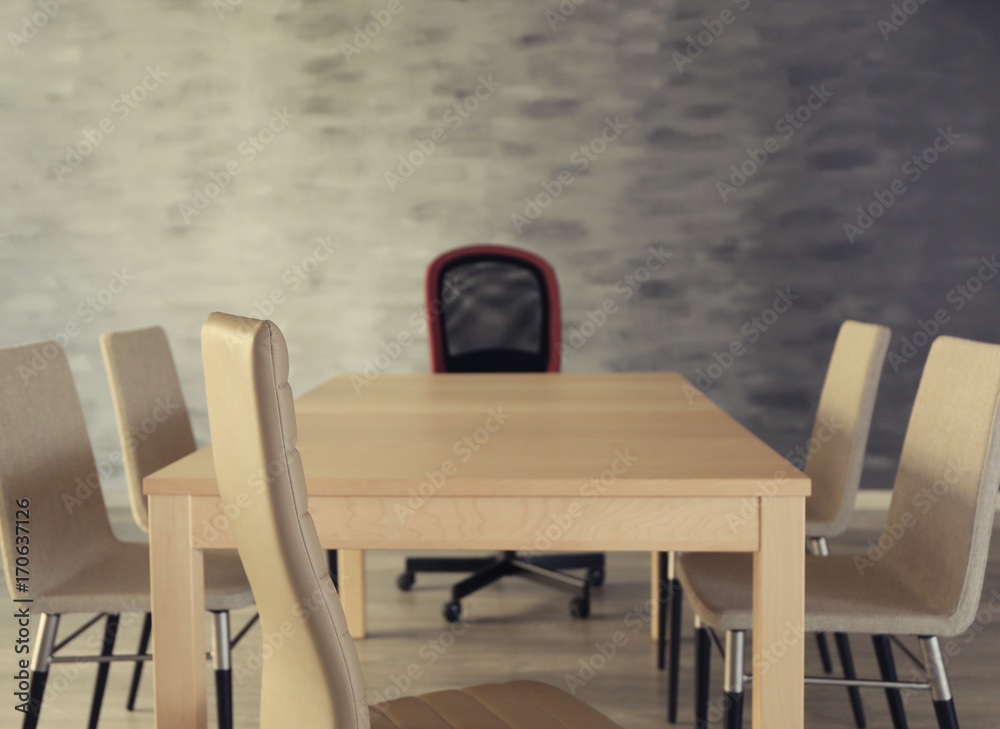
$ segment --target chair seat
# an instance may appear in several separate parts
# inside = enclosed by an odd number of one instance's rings
[[[143,613],[150,612],[149,548],[145,542],[121,542],[111,551],[95,562],[77,571],[72,578],[43,595],[34,595],[33,611],[52,613],[93,612],[123,613],[128,612]],[[252,605],[253,597],[238,554],[232,550],[209,550],[205,552],[206,609],[212,611],[232,610]]]
[[[501,684],[486,684],[459,690],[446,690],[415,697],[406,697],[371,707],[371,729],[621,729],[614,722],[569,694],[550,685],[534,681],[515,681]]]
[[[933,590],[918,591],[906,580],[901,567],[889,558],[873,563],[856,564],[854,556],[836,556],[824,557],[807,556],[805,626],[809,632],[842,632],[846,633],[954,636],[967,628],[953,620],[953,610],[933,603]],[[684,589],[704,623],[719,630],[752,630],[752,554],[684,553],[679,560],[679,575]]]

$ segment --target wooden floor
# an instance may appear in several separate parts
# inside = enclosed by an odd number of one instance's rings
[[[404,556],[396,552],[369,553],[368,569],[371,637],[358,643],[371,701],[392,695],[398,684],[405,693],[421,693],[441,688],[516,677],[538,679],[566,688],[569,676],[576,680],[577,694],[630,729],[652,729],[665,726],[665,675],[655,670],[653,646],[648,637],[648,554],[609,554],[608,581],[595,597],[592,616],[586,622],[569,618],[567,597],[513,577],[465,601],[466,623],[450,628],[440,614],[452,576],[420,576],[412,593],[400,593],[394,584]],[[1000,653],[1000,622],[988,607],[992,589],[1000,596],[1000,541],[995,539],[980,621],[969,634],[956,639],[961,650],[949,666],[962,727],[994,729],[1000,717],[1000,696],[996,682],[997,657]],[[81,668],[58,666],[50,678],[40,727],[84,727],[93,683],[93,663]],[[236,727],[256,727],[261,633],[255,627],[233,653]],[[144,681],[135,713],[123,709],[131,667],[116,665],[112,669],[101,725],[106,728],[152,728],[152,681]],[[806,693],[807,727],[853,727],[843,689],[808,687]],[[0,692],[7,704],[0,712],[0,727],[16,727],[19,716],[10,711],[14,624],[9,610],[0,619]],[[681,685],[681,726],[691,726],[692,658],[689,609],[686,614]],[[907,700],[911,729],[936,727],[928,695],[920,693]],[[878,521],[873,514],[860,517],[840,547],[861,546],[876,534]],[[891,727],[882,693],[868,690],[865,694],[870,728]],[[853,639],[860,673],[874,675],[874,662],[869,639]],[[118,650],[134,650],[141,621],[136,617],[122,630]],[[601,651],[619,630],[628,641],[605,661]],[[813,643],[807,647],[807,674],[820,670]],[[77,640],[91,653],[98,637],[94,629]],[[721,690],[721,661],[714,661],[713,694]],[[254,613],[251,609],[234,615],[234,626],[239,626]],[[896,654],[901,676],[911,672],[904,655]],[[115,513],[115,521],[127,531],[128,512]],[[61,634],[83,621],[75,616],[66,619]],[[419,677],[406,686],[408,672]]]

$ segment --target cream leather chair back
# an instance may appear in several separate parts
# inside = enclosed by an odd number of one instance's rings
[[[139,526],[148,533],[148,514],[147,499],[142,490],[143,477],[163,468],[196,450],[196,445],[186,405],[171,351],[164,330],[158,326],[133,330],[104,333],[100,340],[116,412],[124,466],[133,516]]]
[[[888,327],[848,320],[841,325],[824,381],[810,443],[811,452],[803,470],[810,476],[813,486],[811,495],[807,500],[807,536],[815,538],[837,537],[846,530],[853,512],[861,478],[878,387],[891,335]]]
[[[982,591],[1000,474],[1000,346],[942,335],[932,345],[921,380],[905,438],[890,507],[880,547],[886,548],[884,560],[898,561],[910,584],[906,586],[933,613],[947,617],[948,623],[936,632],[940,635],[954,635],[964,631],[974,622]],[[965,378],[956,378],[953,373],[967,373]]]
[[[304,475],[296,444],[296,423],[292,393],[288,385],[288,354],[283,336],[273,323],[217,313],[210,315],[203,328],[202,343],[213,453],[221,497],[233,514],[231,529],[256,599],[263,637],[277,636],[262,665],[261,729],[366,729],[371,725],[361,667],[335,588],[327,572],[327,560],[308,509]]]
[[[75,384],[64,352],[54,340],[0,348],[0,534],[5,576],[12,596],[34,598],[33,612],[61,612],[69,606],[50,602],[46,597],[89,566],[96,564],[120,545],[111,530],[100,487],[100,481]],[[30,502],[31,567],[28,593],[16,592],[16,522],[25,518],[18,503]],[[85,595],[70,607],[76,610],[88,610],[88,602]]]

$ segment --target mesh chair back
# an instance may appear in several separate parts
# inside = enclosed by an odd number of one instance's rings
[[[457,249],[444,254],[431,263],[427,276],[427,307],[431,330],[432,359],[435,372],[550,372],[559,370],[560,320],[558,287],[553,269],[541,258],[521,250],[504,246],[478,245]]]

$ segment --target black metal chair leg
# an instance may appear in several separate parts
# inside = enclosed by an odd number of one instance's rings
[[[667,571],[668,554],[660,551],[657,555],[657,604],[658,608],[657,621],[657,668],[662,671],[666,665],[666,645],[667,613],[670,603],[668,569]]]
[[[846,633],[835,633],[834,638],[843,671],[844,678],[851,679],[857,679],[849,638]],[[867,726],[864,707],[859,688],[855,686],[847,689],[855,722],[857,729],[863,729]]]
[[[833,665],[826,634],[824,633],[816,633],[815,636],[819,655],[824,673],[828,674],[832,674],[833,670]]]
[[[59,623],[60,616],[56,614],[42,613],[29,668],[30,672],[28,698],[22,729],[35,729],[40,715],[42,701],[47,680],[49,667]]]
[[[695,660],[695,676],[696,680],[695,691],[695,729],[709,729],[708,715],[710,680],[710,669],[712,642],[707,628],[703,627],[698,622],[695,632],[696,655]]]
[[[898,677],[892,652],[890,637],[886,635],[874,635],[873,640],[876,655],[882,678],[887,681],[897,681]],[[894,729],[908,729],[904,705],[902,700],[901,693],[898,689],[885,689],[886,697],[892,719]]]
[[[327,550],[328,568],[329,575],[335,586],[339,589],[339,581],[338,583],[339,572],[337,550]]]
[[[670,606],[670,633],[668,687],[668,720],[672,723],[676,723],[677,715],[679,690],[681,637],[683,609],[684,602],[682,583],[674,577],[670,584],[671,591]]]
[[[218,713],[219,729],[232,729],[233,725],[232,692],[232,678],[230,669],[224,670],[216,670],[215,675]]]
[[[23,724],[22,725],[23,729],[34,729],[37,725],[41,707],[42,700],[49,671],[45,671],[35,671],[31,672],[28,703]]]
[[[128,711],[133,711],[141,679],[144,661],[136,661],[134,668],[126,706]],[[137,655],[144,655],[147,651],[152,628],[151,617],[151,613],[146,613],[144,620],[141,635],[137,651]]]
[[[215,672],[219,729],[232,729],[233,725],[231,657],[229,615],[227,611],[213,612],[213,633],[214,647],[212,655]]]
[[[90,717],[88,723],[88,729],[96,729],[98,724],[100,714],[110,666],[110,662],[100,662],[98,666],[97,675],[92,701]],[[101,656],[108,656],[112,655],[118,628],[119,620],[119,614],[108,614],[106,621],[104,634],[102,642]]]
[[[939,729],[959,729],[957,716],[953,699],[948,699],[940,701],[936,700],[933,702],[935,713],[938,723]]]

